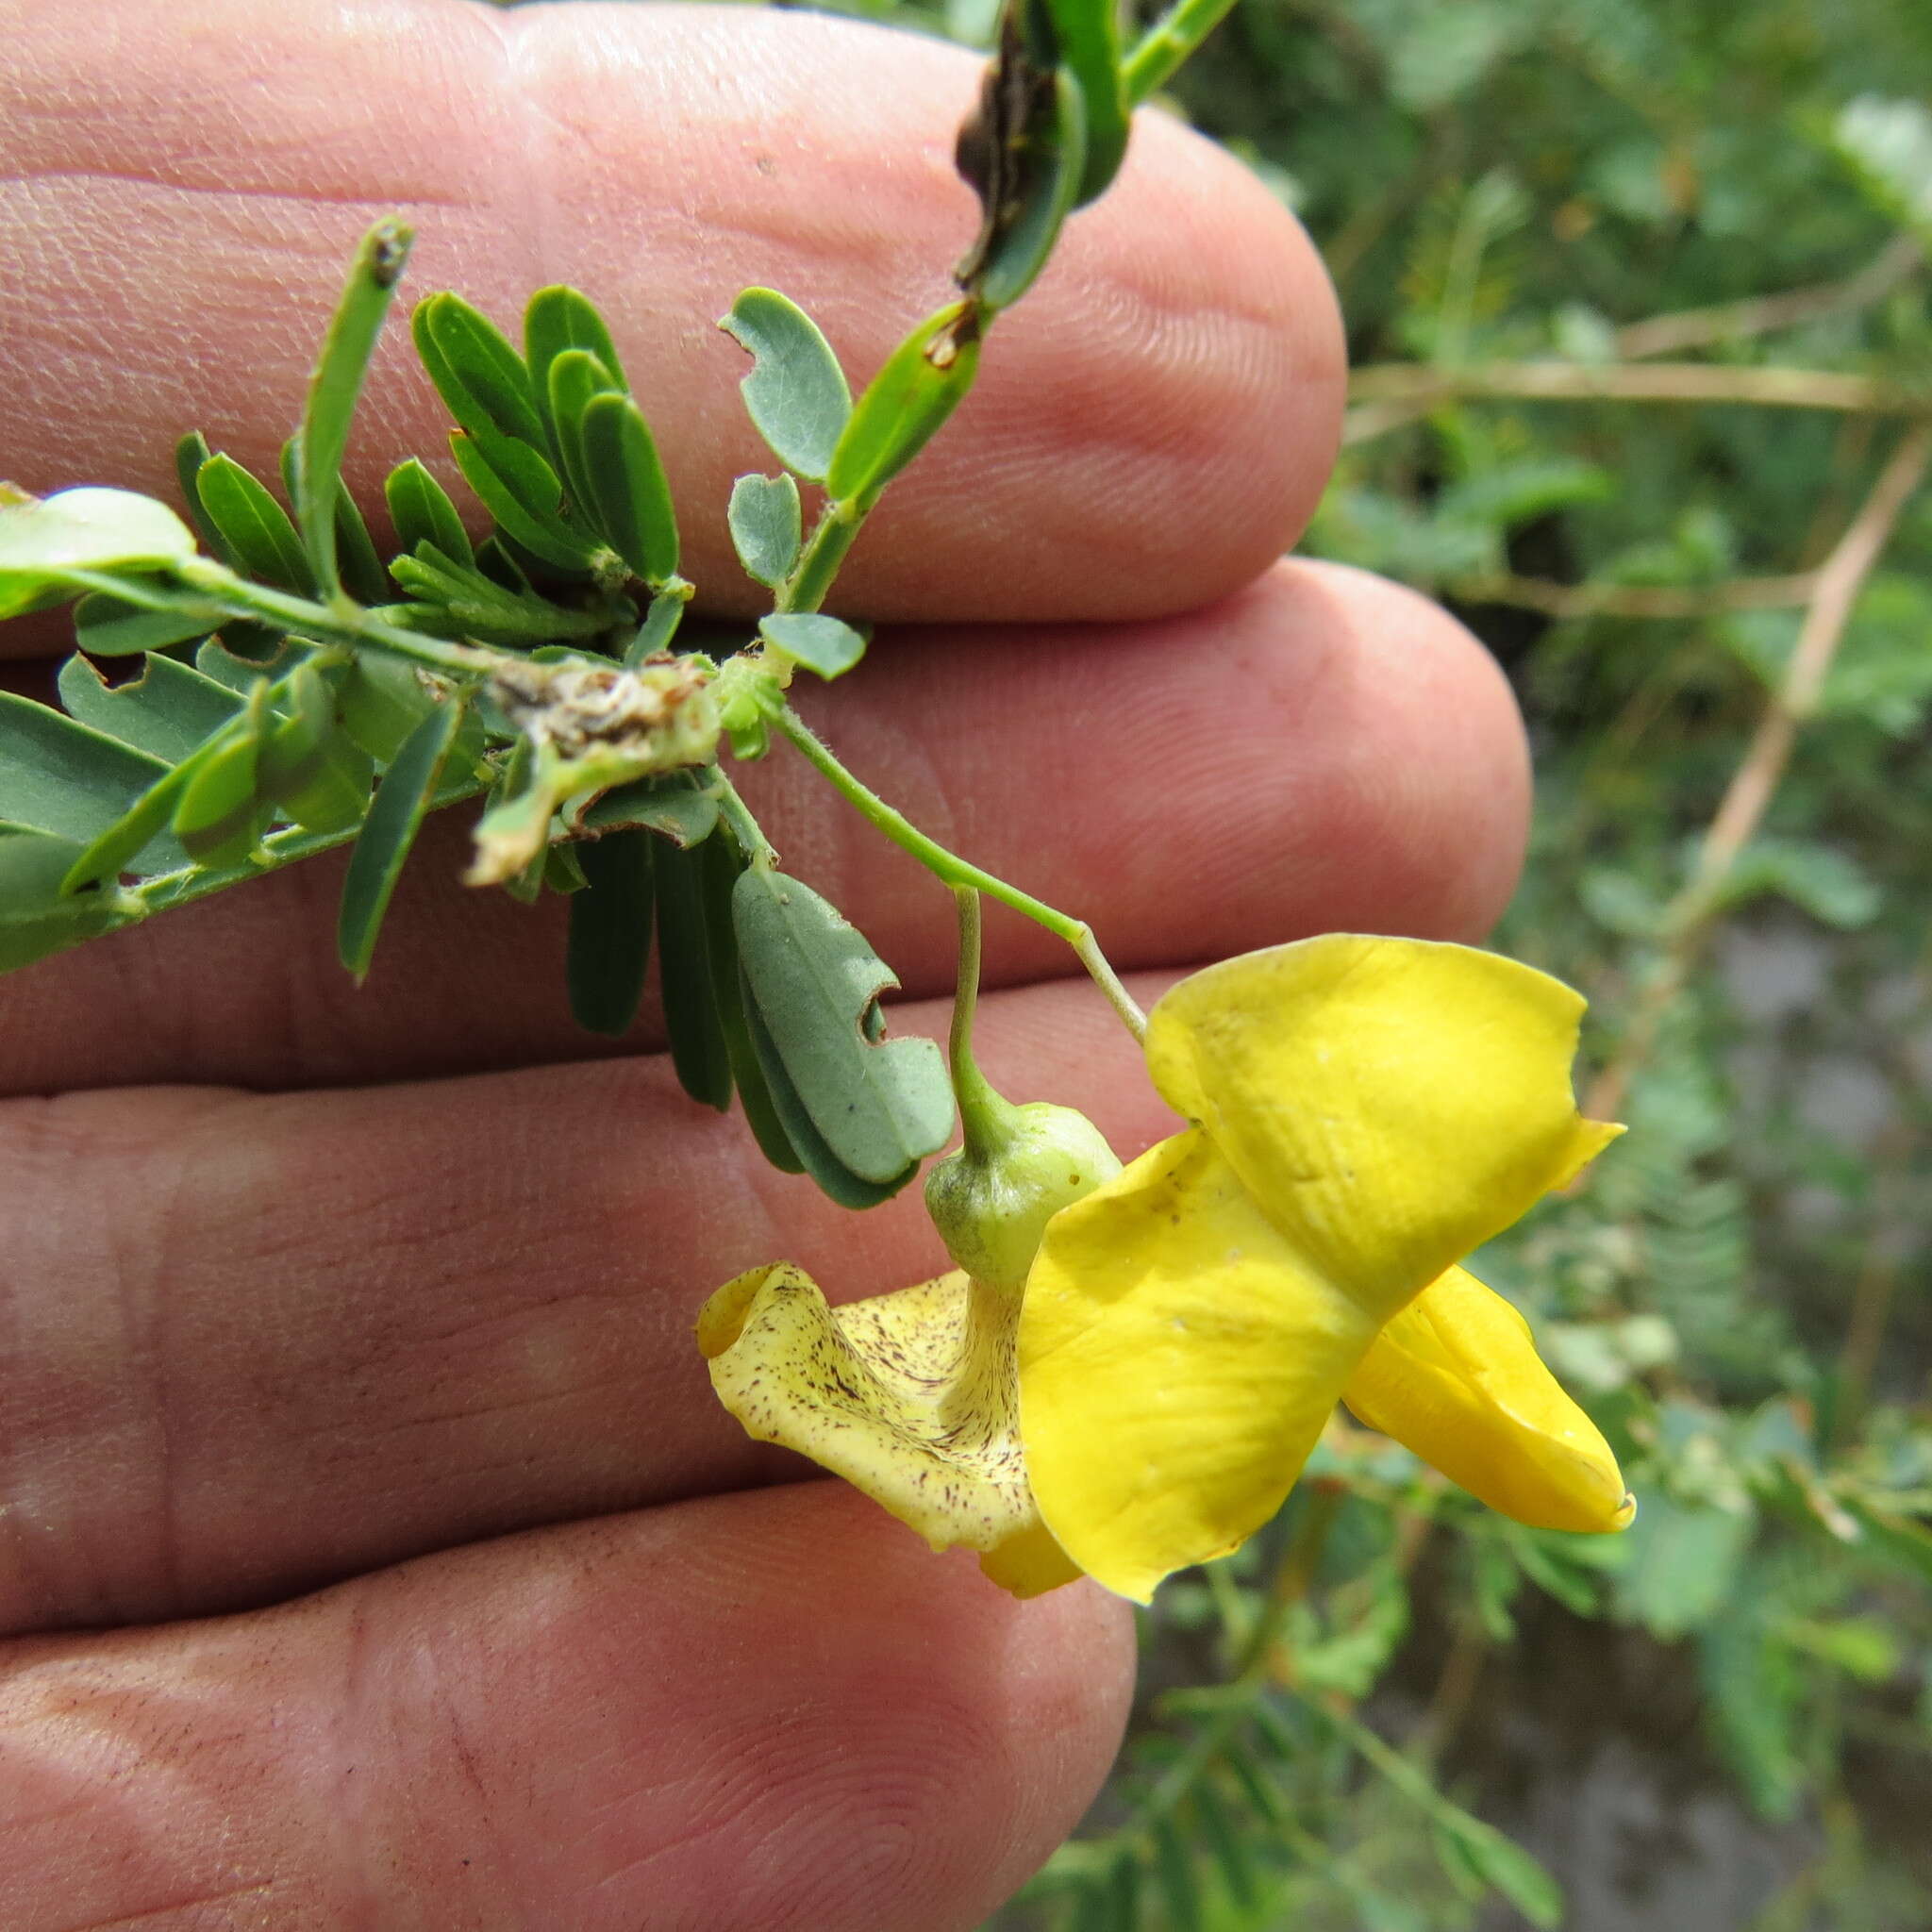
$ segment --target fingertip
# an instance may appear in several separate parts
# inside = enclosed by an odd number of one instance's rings
[[[1229,739],[1222,782],[1265,798],[1288,835],[1275,849],[1278,865],[1251,844],[1257,885],[1320,912],[1318,929],[1380,931],[1472,942],[1482,939],[1507,906],[1520,873],[1527,839],[1531,772],[1522,719],[1506,676],[1480,641],[1438,604],[1403,586],[1347,565],[1288,558],[1227,606],[1228,626],[1251,641],[1255,705],[1284,721],[1296,762],[1284,772],[1276,734],[1249,730]],[[1290,721],[1313,715],[1320,728],[1295,730]]]

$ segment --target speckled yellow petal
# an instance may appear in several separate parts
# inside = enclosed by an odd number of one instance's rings
[[[1596,1532],[1623,1529],[1636,1514],[1613,1454],[1595,1426],[1557,1383],[1537,1354],[1528,1325],[1515,1307],[1457,1267],[1430,1285],[1384,1327],[1345,1386],[1344,1401],[1363,1422],[1400,1441],[1491,1507],[1533,1527]]]
[[[1583,1001],[1560,981],[1498,956],[1445,943],[1334,934],[1242,956],[1191,975],[1158,1003],[1150,1017],[1146,1052],[1153,1080],[1172,1107],[1205,1128],[1264,1210],[1316,1271],[1345,1288],[1378,1321],[1391,1315],[1420,1288],[1571,1176],[1622,1129],[1578,1117],[1569,1077]]]
[[[1053,1218],[1028,1279],[1019,1327],[1020,1387],[1027,1465],[1041,1517],[1074,1563],[1117,1593],[1144,1602],[1169,1572],[1233,1550],[1278,1508],[1377,1326],[1352,1297],[1315,1271],[1259,1209],[1205,1134],[1191,1129],[1152,1149],[1100,1190]]]
[[[988,1573],[1018,1594],[1035,1594],[1079,1574],[1046,1539],[1028,1491],[1017,1429],[1014,1347],[1016,1298],[983,1288],[960,1274],[832,1309],[809,1276],[787,1263],[752,1271],[717,1291],[700,1314],[697,1335],[720,1399],[752,1437],[801,1451],[874,1498],[941,1550],[960,1543],[981,1551]]]

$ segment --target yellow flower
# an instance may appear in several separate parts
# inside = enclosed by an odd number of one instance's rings
[[[975,1546],[993,1577],[1025,1595],[1085,1573],[1142,1602],[1165,1574],[1233,1550],[1277,1510],[1339,1398],[1498,1508],[1547,1527],[1620,1528],[1631,1512],[1607,1445],[1547,1374],[1515,1310],[1452,1264],[1572,1175],[1621,1129],[1579,1118],[1568,1084],[1582,1001],[1557,981],[1493,955],[1418,941],[1332,935],[1225,961],[1174,988],[1149,1018],[1148,1068],[1163,1097],[1193,1124],[1051,1219],[1020,1297],[957,1275],[834,1311],[797,1270],[760,1269],[718,1291],[701,1318],[700,1338],[721,1396],[754,1435],[799,1448],[863,1488],[933,1541]]]

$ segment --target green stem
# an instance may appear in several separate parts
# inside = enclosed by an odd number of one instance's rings
[[[1138,1042],[1145,1040],[1146,1017],[1119,979],[1101,950],[1090,926],[1024,891],[937,843],[874,793],[843,766],[788,704],[774,721],[778,729],[847,801],[891,840],[911,855],[949,887],[972,887],[1029,918],[1068,943]]]
[[[389,624],[346,598],[324,604],[258,585],[208,559],[195,559],[176,567],[176,575],[186,587],[223,606],[228,614],[260,618],[276,626],[309,638],[341,640],[406,658],[446,675],[472,676],[489,674],[500,660],[498,654],[420,635]]]
[[[1123,80],[1128,106],[1137,106],[1154,92],[1190,58],[1231,8],[1235,0],[1180,0],[1148,28],[1123,63]]]
[[[988,1157],[1010,1139],[1014,1108],[988,1082],[978,1068],[971,1046],[979,981],[981,956],[981,898],[976,888],[961,885],[953,888],[958,912],[959,940],[958,971],[949,1044],[949,1064],[968,1159]]]
[[[706,784],[716,792],[721,813],[728,822],[752,864],[765,871],[776,866],[778,856],[739,792],[719,766],[713,765]]]
[[[791,574],[776,594],[774,609],[782,613],[810,613],[819,610],[864,521],[864,512],[855,500],[828,502]]]

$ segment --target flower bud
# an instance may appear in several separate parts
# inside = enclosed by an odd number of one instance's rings
[[[1016,1294],[1023,1287],[1050,1218],[1120,1173],[1122,1165],[1097,1128],[1078,1111],[1042,1101],[1014,1106],[986,1092],[968,1113],[966,1145],[934,1166],[925,1184],[926,1208],[956,1265],[979,1282]]]

